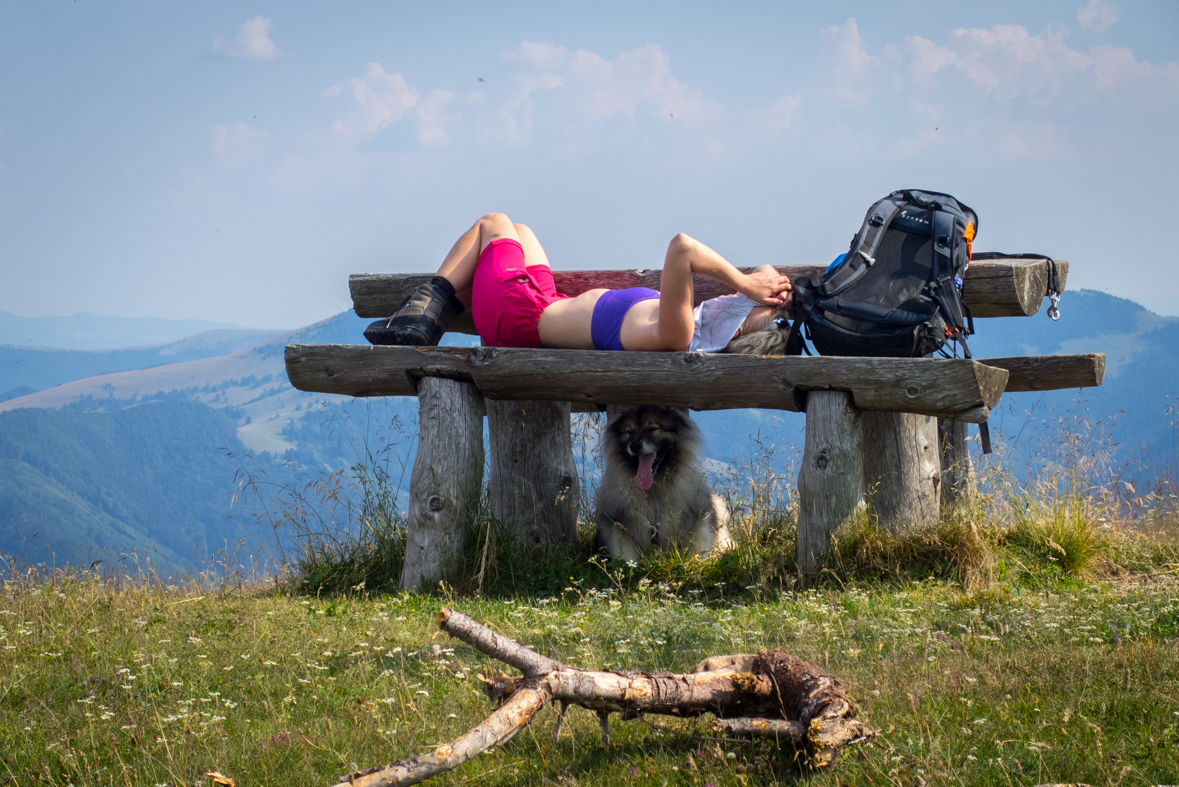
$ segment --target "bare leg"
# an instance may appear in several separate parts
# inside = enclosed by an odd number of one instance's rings
[[[528,247],[524,245],[520,235],[517,231],[517,226],[527,228],[522,225],[513,225],[509,218],[501,213],[491,213],[482,217],[457,240],[439,268],[437,275],[444,277],[454,286],[457,296],[465,305],[470,306],[470,290],[478,260],[483,251],[492,241],[502,238],[510,238],[521,242],[527,255]],[[539,251],[540,246],[529,229],[526,234]]]
[[[523,224],[513,224],[518,239],[521,244],[524,254],[526,266],[539,265],[550,266],[547,256],[530,227]]]

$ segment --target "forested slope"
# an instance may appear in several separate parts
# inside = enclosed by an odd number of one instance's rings
[[[236,422],[225,412],[177,397],[112,412],[94,412],[23,409],[0,414],[0,552],[36,561],[78,562],[99,550],[148,552],[173,565],[207,561],[209,556],[244,537],[252,548],[268,534],[257,532],[244,507],[231,508],[237,462],[227,453],[243,456],[247,453],[235,434]],[[267,455],[250,460],[255,472],[283,472]]]

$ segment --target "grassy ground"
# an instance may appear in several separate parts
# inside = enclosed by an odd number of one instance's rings
[[[0,785],[210,785],[206,772],[219,771],[241,784],[328,785],[350,769],[383,764],[453,738],[490,712],[476,676],[502,666],[436,631],[436,610],[446,602],[513,638],[574,665],[688,671],[704,656],[781,648],[824,666],[847,683],[868,721],[881,730],[877,741],[848,750],[833,768],[811,773],[788,746],[692,739],[654,731],[640,722],[612,720],[613,749],[602,751],[595,718],[574,708],[555,743],[551,709],[511,743],[435,780],[438,784],[632,785],[907,784],[1030,784],[1046,782],[1134,785],[1179,783],[1179,582],[1165,572],[1106,580],[996,583],[969,595],[960,581],[930,580],[759,595],[758,589],[725,588],[677,593],[648,581],[625,591],[572,586],[548,598],[446,599],[412,596],[309,598],[255,587],[224,590],[107,584],[81,574],[44,581],[8,580],[0,601]],[[707,734],[707,721],[661,720],[669,728]]]

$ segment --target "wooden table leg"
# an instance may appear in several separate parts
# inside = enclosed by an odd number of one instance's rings
[[[804,452],[798,478],[800,502],[797,547],[797,560],[799,571],[804,577],[815,572],[830,549],[832,533],[850,517],[862,503],[863,447],[861,415],[848,392],[820,390],[807,392]]]
[[[579,480],[572,448],[570,406],[568,402],[486,400],[490,446],[490,493],[492,512],[500,522],[508,524],[528,545],[575,544],[577,540],[576,525],[580,502]]]
[[[865,452],[864,469],[864,486],[870,514],[874,522],[895,533],[932,526],[938,521],[941,477],[936,418],[928,416],[903,413],[866,412],[862,415]]]
[[[484,459],[483,436],[483,399],[473,384],[439,377],[423,377],[419,384],[419,443],[410,482],[410,500],[408,516],[406,556],[400,586],[411,591],[433,589],[440,579],[458,569],[481,489]]]

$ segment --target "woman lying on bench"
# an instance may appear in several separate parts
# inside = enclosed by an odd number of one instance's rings
[[[788,278],[766,265],[749,274],[742,273],[709,247],[681,233],[672,239],[665,257],[660,288],[592,289],[574,297],[557,293],[547,257],[532,231],[524,224],[513,224],[503,213],[486,214],[458,239],[434,277],[420,286],[386,319],[372,323],[364,334],[374,344],[435,346],[453,318],[468,305],[482,341],[488,346],[614,350],[674,351],[723,349],[735,333],[749,333],[766,326],[788,303],[791,286]],[[693,273],[713,277],[746,297],[728,296],[704,302],[715,308],[693,308]]]

